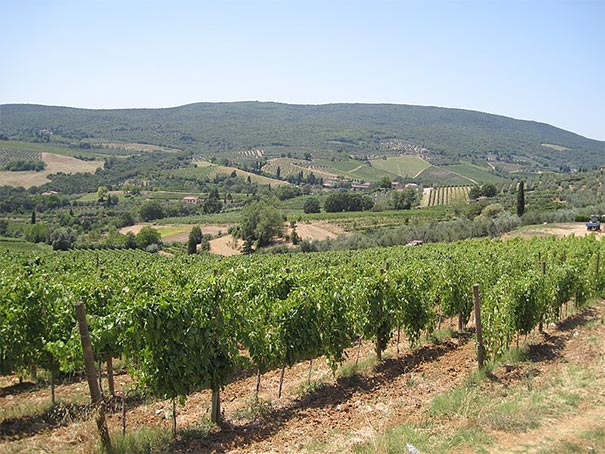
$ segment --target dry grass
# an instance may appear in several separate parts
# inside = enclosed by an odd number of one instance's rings
[[[0,185],[17,186],[22,186],[26,188],[33,186],[39,186],[49,182],[48,175],[60,172],[67,173],[75,173],[79,172],[90,173],[94,173],[96,169],[103,166],[103,161],[84,161],[68,156],[59,155],[52,153],[41,153],[41,158],[48,166],[42,171],[38,172],[30,171],[18,172],[4,171],[0,172]]]

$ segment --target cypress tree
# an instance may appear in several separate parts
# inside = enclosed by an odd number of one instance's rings
[[[522,180],[519,184],[517,198],[517,216],[521,217],[524,214],[525,210],[525,204],[524,187],[524,183]]]
[[[35,210],[36,209],[32,210],[31,220],[31,224],[36,224],[36,214]]]

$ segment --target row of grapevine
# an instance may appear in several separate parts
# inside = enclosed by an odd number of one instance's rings
[[[472,284],[479,283],[482,291],[485,347],[494,358],[506,351],[515,335],[526,334],[539,324],[558,320],[562,306],[572,299],[579,307],[605,287],[605,275],[598,268],[598,259],[605,251],[605,243],[592,237],[580,238],[496,241],[482,240],[408,248],[404,247],[285,256],[256,256],[221,259],[213,257],[182,257],[168,258],[137,251],[78,251],[37,256],[0,254],[0,373],[26,371],[33,367],[46,368],[54,374],[82,369],[81,350],[72,303],[83,300],[88,311],[92,343],[98,360],[108,361],[116,357],[124,357],[138,383],[156,397],[176,398],[201,389],[213,389],[213,415],[219,416],[219,390],[240,369],[253,368],[262,372],[324,355],[334,369],[345,360],[345,351],[361,338],[373,341],[379,358],[395,330],[404,332],[413,346],[424,332],[434,331],[440,317],[457,317],[467,321],[472,311]]]
[[[4,167],[4,166],[10,162],[20,160],[30,160],[34,161],[41,160],[41,153],[33,151],[27,150],[15,150],[4,148],[0,146],[0,168]]]
[[[424,196],[427,200],[422,204],[425,206],[451,205],[461,203],[468,201],[468,197],[470,186],[439,186],[441,187],[430,188]]]

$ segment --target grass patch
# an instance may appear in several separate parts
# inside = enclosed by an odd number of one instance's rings
[[[48,252],[52,251],[52,247],[46,244],[42,243],[31,243],[21,239],[15,238],[4,238],[0,237],[0,252],[22,252],[26,251],[43,252]]]
[[[172,437],[169,431],[161,429],[155,429],[142,427],[134,432],[127,432],[125,436],[113,434],[112,441],[113,454],[140,454],[163,453],[170,452],[170,445],[172,441]],[[99,446],[97,451],[101,454],[105,451]]]
[[[245,406],[238,409],[234,412],[234,419],[246,419],[251,420],[268,415],[272,407],[272,404],[270,400],[260,399],[256,398],[252,398]]]
[[[605,428],[601,427],[581,432],[573,437],[573,440],[567,440],[555,442],[551,445],[542,447],[538,452],[538,454],[568,454],[573,453],[575,454],[605,452]]]
[[[210,433],[216,426],[208,417],[202,417],[198,423],[192,427],[188,427],[177,433],[178,439],[178,444],[186,444],[192,441],[206,438]]]
[[[528,348],[525,346],[517,348],[513,348],[506,352],[500,360],[499,362],[503,364],[509,365],[513,365],[518,364],[527,360],[528,356]]]
[[[423,423],[419,424],[407,423],[388,430],[383,434],[373,437],[367,442],[354,448],[354,452],[362,454],[369,453],[397,453],[408,452],[410,445],[423,453],[443,453],[458,452],[451,450],[459,449],[465,446],[490,445],[494,441],[479,427],[464,427],[452,429],[433,423]]]
[[[424,340],[430,344],[439,344],[445,340],[451,338],[455,332],[453,328],[448,326],[448,327],[443,328],[432,333],[426,336]]]
[[[9,420],[30,417],[43,414],[49,412],[52,407],[49,396],[48,400],[40,401],[36,402],[20,401],[16,399],[9,405],[0,407],[0,423]]]
[[[312,380],[309,382],[305,381],[298,386],[296,392],[300,399],[301,398],[318,390],[326,386],[326,383],[320,380]]]
[[[342,365],[337,372],[337,376],[340,378],[345,378],[353,376],[359,373],[371,371],[375,367],[377,363],[377,359],[375,355],[371,355],[366,358],[360,358],[360,362],[352,361]]]

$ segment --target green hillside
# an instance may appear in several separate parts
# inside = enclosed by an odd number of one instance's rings
[[[430,167],[430,164],[418,156],[408,155],[391,157],[383,159],[376,159],[371,161],[373,167],[385,171],[389,172],[397,176],[404,177],[414,177],[421,173],[426,168]]]
[[[294,105],[255,102],[201,103],[166,109],[95,110],[31,105],[0,105],[0,133],[11,138],[27,139],[52,132],[53,139],[70,141],[91,140],[121,141],[153,144],[209,154],[241,155],[242,151],[261,149],[269,156],[312,150],[314,159],[337,153],[347,153],[377,158],[387,154],[417,153],[438,165],[458,163],[462,159],[484,159],[489,155],[503,162],[525,161],[531,168],[590,167],[604,164],[605,143],[580,136],[546,124],[467,110],[404,105],[365,104]],[[547,148],[541,144],[555,145]]]

